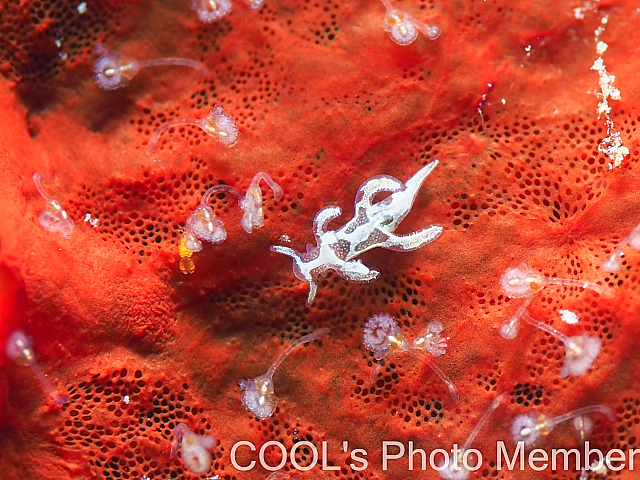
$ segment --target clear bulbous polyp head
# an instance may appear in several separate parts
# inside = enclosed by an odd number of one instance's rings
[[[53,198],[44,190],[43,184],[43,178],[41,174],[37,172],[33,174],[34,184],[39,193],[46,201],[46,209],[41,212],[38,217],[39,224],[47,231],[54,233],[61,233],[66,239],[73,233],[74,227],[74,223],[68,215],[66,211],[62,208],[59,202]]]
[[[549,419],[544,415],[534,412],[517,415],[512,422],[510,430],[515,443],[522,442],[528,447],[536,443],[541,434],[546,435],[549,429],[548,427]]]
[[[223,108],[219,105],[215,105],[213,109],[207,117],[205,126],[202,127],[206,132],[218,139],[223,144],[230,147],[234,146],[238,140],[238,129],[235,122],[232,117],[224,113]]]
[[[69,398],[65,396],[58,395],[55,391],[48,378],[42,371],[36,362],[35,355],[33,348],[33,340],[24,332],[20,330],[16,330],[11,333],[5,345],[5,353],[7,357],[19,365],[30,367],[34,370],[41,384],[55,402],[62,405],[68,402]]]
[[[420,31],[431,40],[437,39],[440,34],[440,29],[436,26],[430,26],[416,19],[410,14],[391,6],[391,3],[383,0],[383,3],[387,9],[385,17],[384,28],[392,40],[399,45],[404,46],[412,44],[417,38]]]
[[[505,294],[512,298],[523,298],[533,293],[543,287],[544,278],[537,274],[528,264],[523,264],[518,267],[513,267],[506,270],[500,280],[500,285]]]
[[[33,342],[23,331],[17,330],[12,332],[7,341],[5,347],[5,353],[8,358],[21,365],[28,366],[34,364],[35,358],[32,348]]]
[[[65,237],[69,237],[73,232],[74,228],[74,224],[69,218],[67,213],[61,207],[57,201],[54,200],[47,203],[47,209],[40,212],[38,218],[40,225],[48,231],[54,233],[60,233]]]
[[[243,391],[241,400],[246,409],[253,414],[259,419],[263,419],[270,418],[274,413],[278,403],[279,399],[275,394],[272,379],[266,375],[256,378],[239,380],[238,384]]]
[[[437,357],[445,354],[447,346],[447,338],[443,338],[441,334],[443,327],[441,323],[437,321],[432,321],[426,327],[422,335],[415,340],[412,344],[413,348],[427,351],[428,352]]]
[[[106,50],[103,46],[97,46],[95,50],[100,56],[96,61],[94,67],[94,78],[97,85],[106,90],[112,90],[125,87],[129,82],[137,73],[139,69],[139,64],[135,61],[121,56],[118,53]]]
[[[501,336],[506,339],[511,340],[515,338],[518,334],[519,322],[519,318],[513,317],[507,322],[502,325],[500,331]]]
[[[560,373],[564,379],[570,375],[579,376],[587,372],[599,354],[601,349],[601,339],[584,334],[580,336],[568,337],[565,342],[565,362]]]
[[[386,356],[391,350],[392,346],[391,338],[397,338],[401,335],[401,331],[399,325],[391,315],[384,313],[374,315],[368,319],[365,325],[363,333],[363,343],[366,349],[372,352],[376,360],[380,360]]]
[[[186,223],[186,231],[194,235],[198,238],[209,242],[215,244],[223,242],[226,238],[227,234],[222,221],[216,218],[214,211],[210,206],[201,204],[197,208],[195,212],[189,217]],[[194,252],[198,251],[203,247],[198,241],[200,249],[194,249],[187,247]],[[186,240],[197,240],[190,238]]]
[[[190,251],[190,252],[195,253],[201,251],[203,247],[202,242],[192,233],[184,233],[184,247]]]
[[[385,19],[384,28],[388,33],[392,40],[399,45],[405,46],[413,43],[416,39],[419,32],[410,15],[398,9],[394,9],[387,12]]]
[[[229,0],[193,0],[191,8],[196,11],[200,20],[205,23],[212,23],[218,21],[230,12],[232,8],[232,2]]]
[[[242,227],[247,233],[251,233],[254,228],[260,228],[264,225],[264,220],[262,204],[262,197],[256,192],[249,191],[245,197],[240,200],[240,205],[244,212],[241,222]]]
[[[186,469],[193,473],[201,475],[206,473],[210,469],[212,461],[212,456],[211,451],[217,446],[218,442],[211,434],[199,435],[190,430],[184,423],[179,423],[176,428],[172,440],[172,445],[169,457],[173,458],[180,450],[183,463]]]

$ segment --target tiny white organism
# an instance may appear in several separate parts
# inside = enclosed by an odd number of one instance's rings
[[[31,367],[34,371],[44,389],[55,402],[62,405],[68,402],[70,398],[58,394],[46,376],[40,368],[36,361],[33,346],[33,340],[24,332],[20,330],[16,330],[11,333],[5,345],[5,353],[8,358],[20,365]]]
[[[627,246],[640,251],[640,224],[635,227],[632,230],[627,237],[626,237],[618,244],[613,252],[601,266],[602,270],[612,273],[618,272],[621,267],[620,259],[623,255],[623,249]]]
[[[389,35],[392,40],[399,45],[405,46],[414,42],[418,36],[418,32],[421,32],[431,40],[435,40],[440,34],[440,29],[436,26],[430,26],[418,20],[407,12],[396,8],[391,4],[390,0],[381,0],[386,9],[384,29]]]
[[[211,76],[211,71],[203,64],[190,59],[173,57],[159,58],[144,60],[138,60],[123,56],[117,52],[109,50],[101,43],[94,44],[94,51],[98,58],[94,65],[94,78],[97,85],[101,88],[107,90],[111,90],[125,87],[138,72],[140,68],[155,66],[165,66],[170,65],[191,67],[206,77]]]
[[[595,405],[584,407],[553,418],[547,417],[546,415],[535,412],[531,412],[518,415],[513,420],[511,424],[511,433],[514,443],[523,442],[525,447],[531,446],[537,443],[540,438],[546,436],[559,424],[577,417],[581,417],[593,413],[601,413],[610,421],[614,420],[613,411],[608,407],[601,405]]]
[[[33,174],[33,181],[36,188],[39,193],[46,201],[46,209],[39,213],[38,219],[41,226],[46,230],[53,233],[59,232],[65,237],[69,237],[72,233],[74,229],[74,223],[68,215],[66,211],[61,207],[60,203],[48,194],[44,189],[42,185],[44,181],[42,175],[37,172]]]
[[[265,374],[259,376],[251,379],[241,379],[238,383],[240,387],[243,391],[242,396],[242,402],[246,409],[259,419],[263,419],[270,418],[274,413],[278,403],[279,399],[276,395],[274,389],[273,377],[277,368],[296,348],[308,342],[321,338],[329,333],[330,329],[326,328],[321,328],[296,340],[285,349],[274,361]]]
[[[181,125],[189,125],[196,126],[200,128],[211,137],[216,139],[225,146],[232,147],[237,143],[239,134],[236,124],[232,117],[225,113],[223,109],[220,105],[214,105],[214,107],[206,117],[202,119],[194,118],[187,118],[170,120],[157,128],[148,142],[145,154],[150,156],[157,148],[160,135],[165,131],[173,127]]]
[[[241,222],[243,228],[247,233],[251,233],[254,228],[261,228],[264,223],[264,215],[262,205],[262,191],[259,185],[263,179],[272,190],[276,201],[281,199],[283,195],[283,190],[269,175],[263,172],[258,172],[254,177],[244,197],[239,199],[240,206],[244,212]]]
[[[192,0],[191,8],[196,11],[200,20],[205,23],[212,23],[218,21],[230,12],[233,6],[231,0]]]
[[[466,468],[463,461],[465,452],[470,449],[473,442],[493,413],[497,409],[507,396],[507,393],[501,393],[491,404],[487,410],[482,416],[469,436],[459,451],[459,454],[455,457],[452,456],[450,463],[446,461],[440,463],[438,472],[441,477],[446,480],[464,480],[468,478],[471,472]]]
[[[424,362],[437,374],[447,387],[454,401],[459,403],[459,393],[451,380],[433,361],[425,352],[435,357],[446,353],[447,339],[441,338],[442,326],[439,322],[432,322],[428,324],[423,334],[411,343],[406,340],[396,320],[390,314],[382,313],[371,316],[365,324],[363,332],[363,343],[366,349],[373,353],[376,360],[381,360],[386,357],[406,352]],[[373,384],[381,368],[381,364],[376,364],[371,371],[370,379]]]
[[[526,312],[522,316],[525,321],[533,326],[550,334],[555,337],[563,343],[565,348],[565,362],[560,372],[562,377],[565,378],[570,375],[581,376],[589,369],[599,354],[601,349],[601,342],[599,338],[590,336],[585,334],[578,336],[569,337],[556,329],[542,322],[535,320]]]
[[[354,218],[337,230],[327,230],[328,224],[343,213],[339,206],[327,206],[318,211],[313,222],[313,231],[317,246],[307,245],[306,252],[300,252],[292,248],[283,246],[272,246],[271,251],[293,257],[293,272],[298,279],[308,282],[310,287],[307,304],[311,304],[316,296],[318,276],[329,270],[334,270],[345,279],[357,282],[370,282],[378,277],[379,272],[370,269],[359,260],[354,260],[358,255],[377,247],[385,248],[397,251],[409,251],[417,249],[435,240],[442,232],[441,225],[430,225],[421,230],[403,235],[396,235],[395,230],[410,211],[420,187],[428,175],[438,164],[437,159],[421,169],[404,184],[396,178],[386,175],[378,175],[367,180],[359,189],[356,195]],[[387,198],[376,203],[372,202],[379,193],[391,192]]]
[[[190,430],[185,423],[179,423],[176,427],[172,439],[172,444],[169,457],[174,458],[180,450],[182,461],[186,469],[193,473],[200,475],[204,474],[210,469],[212,462],[212,450],[217,446],[218,442],[211,434],[199,435]]]
[[[575,279],[567,279],[555,277],[547,277],[535,271],[527,263],[523,263],[518,267],[513,267],[506,270],[500,280],[500,285],[503,291],[508,297],[516,299],[523,299],[514,316],[508,321],[502,325],[500,332],[503,337],[507,339],[512,339],[517,336],[520,320],[525,311],[532,301],[535,294],[539,293],[546,285],[558,285],[592,290],[605,297],[610,298],[614,296],[613,290],[606,286],[602,286],[590,281]]]

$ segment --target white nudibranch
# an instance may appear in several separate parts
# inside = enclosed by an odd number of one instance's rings
[[[379,272],[371,269],[355,258],[366,251],[379,247],[397,251],[411,251],[422,247],[438,238],[443,229],[440,225],[429,225],[420,230],[402,235],[395,234],[395,230],[410,211],[421,185],[439,162],[435,160],[422,168],[404,183],[394,177],[386,175],[376,175],[363,183],[356,194],[353,218],[337,230],[328,230],[329,223],[343,213],[339,206],[325,206],[316,213],[312,228],[317,246],[307,244],[305,253],[289,247],[281,246],[272,246],[271,251],[289,256],[293,259],[293,272],[298,279],[308,282],[310,288],[306,304],[311,304],[316,296],[319,276],[329,270],[333,270],[347,280],[358,282],[371,282],[379,276]],[[374,199],[381,193],[391,193],[385,199],[374,203]]]

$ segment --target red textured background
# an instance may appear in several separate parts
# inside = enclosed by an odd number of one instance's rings
[[[342,469],[336,473],[306,473],[304,478],[407,478],[406,461],[394,462],[389,472],[380,472],[381,440],[413,441],[428,450],[462,443],[492,399],[504,390],[511,395],[473,444],[485,453],[485,466],[470,478],[576,479],[576,472],[495,472],[495,441],[508,439],[509,419],[533,408],[552,415],[599,402],[615,410],[615,424],[597,418],[592,444],[601,449],[637,447],[640,419],[638,336],[640,253],[627,250],[622,271],[612,276],[598,267],[617,243],[640,221],[639,166],[640,113],[636,31],[640,15],[633,1],[603,1],[581,21],[573,16],[574,2],[401,0],[397,6],[442,28],[436,42],[420,37],[409,47],[396,46],[382,29],[384,7],[377,1],[268,0],[257,14],[237,0],[232,13],[218,24],[200,25],[187,0],[168,2],[102,0],[88,3],[88,13],[79,16],[76,2],[0,0],[0,72],[0,185],[0,341],[18,326],[34,337],[37,357],[57,388],[69,392],[73,401],[61,409],[47,399],[30,371],[2,360],[0,370],[0,479],[135,479],[196,478],[168,457],[172,429],[178,420],[221,439],[210,475],[261,480],[269,473],[259,468],[243,474],[231,467],[229,452],[235,441],[279,440],[289,447],[297,440],[330,441],[330,459]],[[322,280],[314,305],[306,307],[307,285],[293,278],[290,259],[268,251],[286,233],[299,251],[313,239],[310,226],[318,208],[339,204],[345,213],[331,226],[337,228],[350,218],[356,189],[372,175],[390,174],[404,181],[436,157],[441,162],[423,185],[401,234],[437,222],[445,227],[438,241],[410,254],[376,250],[362,255],[363,262],[382,274],[369,285],[348,283],[333,274]],[[524,260],[547,275],[591,279],[616,289],[614,301],[572,289],[547,288],[532,303],[531,313],[570,334],[588,333],[601,337],[604,347],[593,368],[581,378],[560,379],[563,349],[551,336],[524,325],[516,342],[503,340],[497,329],[517,308],[498,288],[500,273]],[[233,199],[220,196],[214,202],[229,231],[228,240],[195,254],[196,274],[184,277],[177,268],[177,243],[183,223],[207,187],[220,181],[244,189],[258,170],[267,171],[286,191],[279,203],[265,193],[266,226],[248,236],[240,227],[240,211]],[[440,320],[451,338],[448,353],[437,361],[461,391],[461,405],[453,405],[437,376],[408,357],[392,361],[374,387],[367,383],[373,360],[360,344],[361,329],[368,315],[384,311],[396,316],[411,339],[432,319]],[[125,90],[101,91],[91,80],[94,41],[133,57],[185,56],[205,62],[215,73],[210,80],[182,68],[143,69]],[[606,135],[596,114],[598,77],[590,68],[595,58],[594,30],[607,14],[605,63],[622,94],[622,102],[611,102],[613,118],[630,153],[620,168],[610,171],[596,145]],[[275,385],[282,402],[273,418],[259,422],[242,408],[237,380],[262,374],[287,342],[324,325],[332,328],[330,336],[297,352],[276,372]],[[157,153],[147,158],[143,149],[155,127],[172,118],[205,116],[216,102],[237,120],[241,133],[237,146],[227,149],[191,126],[164,133]],[[35,170],[43,173],[47,188],[77,222],[70,239],[41,230],[36,217],[44,205],[30,178]],[[360,473],[351,470],[341,441],[369,451],[369,469]],[[556,428],[543,445],[550,449],[578,445],[569,424]],[[577,326],[561,325],[557,309],[572,309],[582,316]],[[81,221],[87,212],[100,220],[96,229]],[[634,479],[638,474],[624,470],[608,478]],[[439,478],[430,470],[419,478]]]

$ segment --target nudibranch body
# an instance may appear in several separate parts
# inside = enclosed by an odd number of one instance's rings
[[[404,235],[395,235],[395,230],[410,211],[420,187],[426,178],[438,164],[436,160],[421,169],[405,183],[391,176],[385,175],[374,176],[362,184],[356,195],[354,218],[337,230],[327,230],[328,223],[342,214],[342,209],[337,206],[327,206],[317,212],[313,225],[313,230],[316,241],[316,247],[307,245],[307,252],[300,252],[291,248],[282,246],[272,246],[270,250],[293,257],[293,270],[296,277],[309,283],[310,287],[307,304],[312,304],[317,290],[317,276],[329,270],[334,270],[345,279],[358,282],[370,282],[378,277],[379,272],[370,269],[359,260],[353,260],[360,254],[377,247],[398,251],[409,251],[417,249],[435,240],[442,232],[441,225],[430,225],[421,230]],[[376,203],[372,203],[374,198],[382,192],[391,192],[388,197]]]

